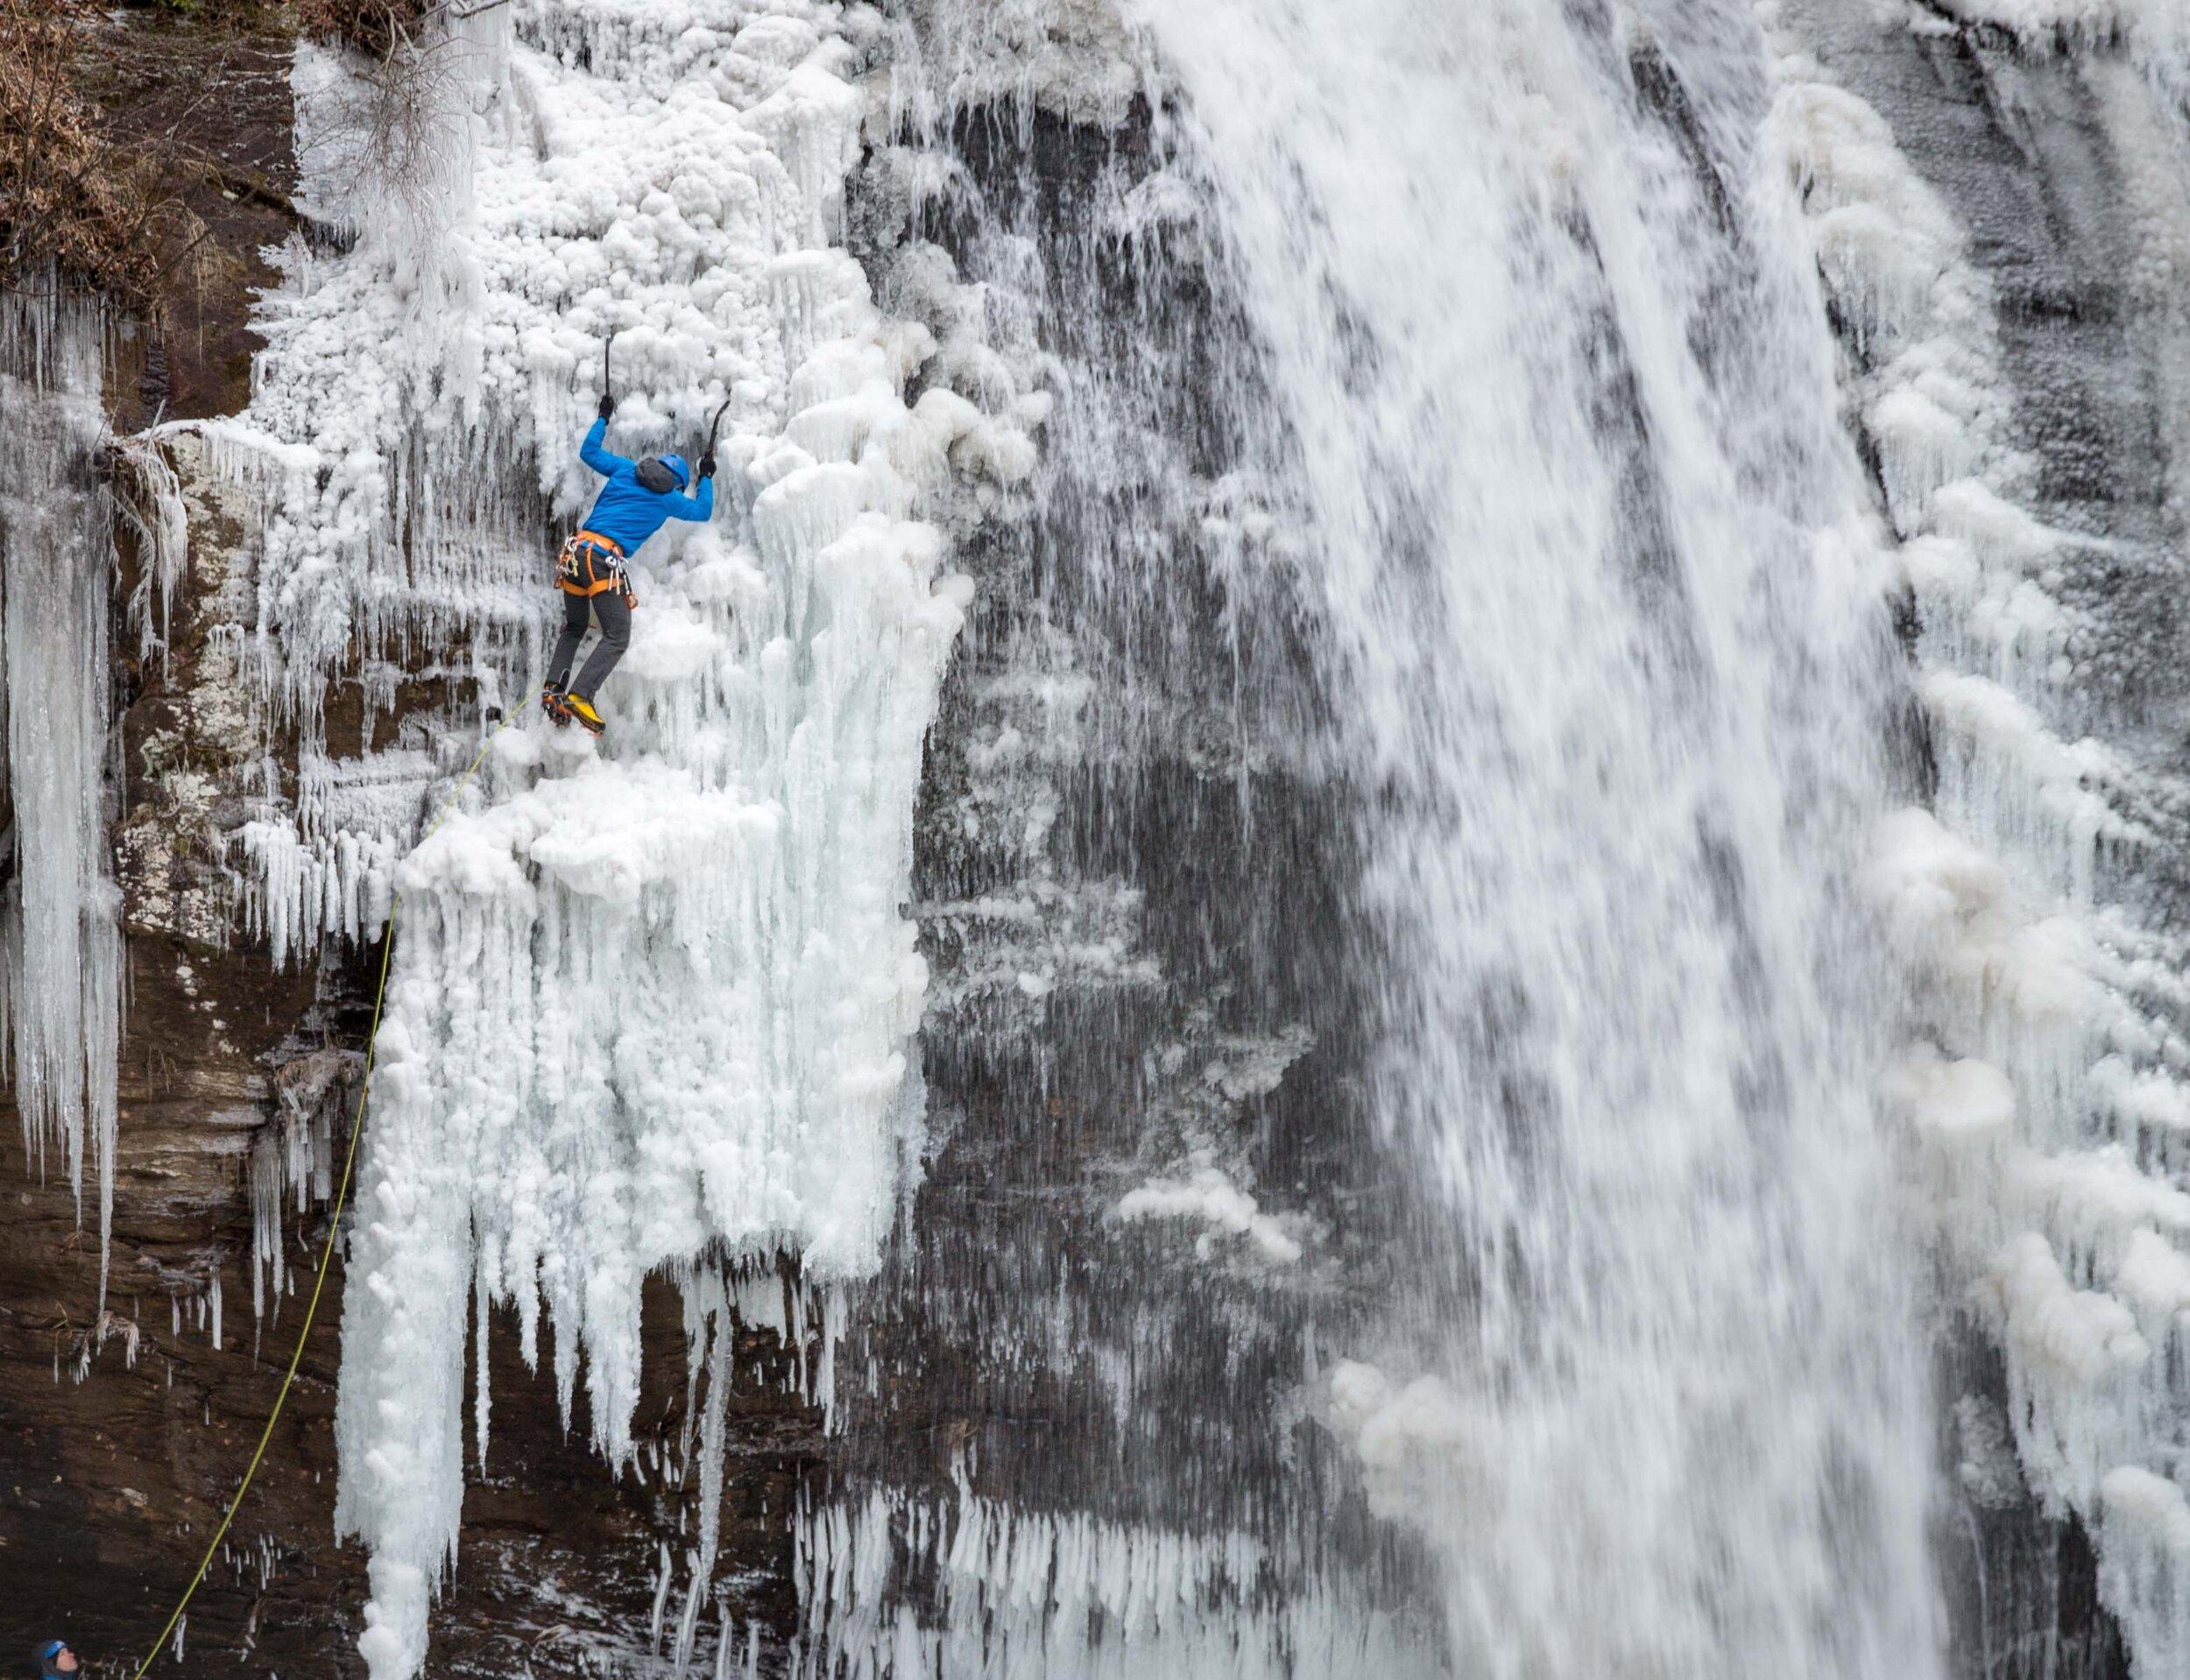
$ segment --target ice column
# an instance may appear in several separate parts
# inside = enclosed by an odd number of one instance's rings
[[[111,505],[101,476],[102,341],[97,317],[76,305],[0,299],[0,664],[5,677],[7,785],[13,824],[6,840],[4,1014],[26,1152],[43,1163],[49,1147],[59,1151],[81,1208],[88,1154],[95,1175],[104,1292],[116,1131],[121,944],[104,841],[109,594],[113,555]]]

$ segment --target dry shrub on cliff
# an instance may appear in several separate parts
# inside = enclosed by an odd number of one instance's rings
[[[84,9],[80,0],[0,0],[0,287],[22,288],[33,278],[56,274],[70,284],[104,293],[126,309],[147,314],[156,309],[159,286],[194,247],[194,220],[174,194],[161,159],[123,152],[101,137],[95,110],[75,88],[74,22]]]
[[[300,31],[309,37],[335,44],[347,45],[385,61],[412,43],[418,24],[436,8],[435,0],[298,0],[297,15]]]
[[[351,48],[340,69],[320,81],[300,110],[299,150],[322,183],[321,203],[332,215],[397,256],[399,265],[422,282],[436,271],[444,236],[468,189],[470,166],[468,113],[486,68],[477,44],[462,28],[464,20],[507,0],[299,0],[307,30]]]

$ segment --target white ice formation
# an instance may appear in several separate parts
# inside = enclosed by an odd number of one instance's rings
[[[1936,12],[1911,8],[1910,27],[1946,33],[1954,25],[1975,25],[2002,31],[2023,47],[2040,52],[2125,44],[2156,61],[2174,58],[2179,69],[2183,50],[2190,47],[2190,17],[2172,0],[1938,0]]]
[[[1303,1246],[1281,1218],[1262,1211],[1255,1197],[1240,1189],[1221,1168],[1203,1162],[1182,1178],[1152,1177],[1121,1197],[1114,1211],[1120,1221],[1181,1220],[1201,1227],[1194,1243],[1197,1255],[1207,1260],[1226,1239],[1240,1239],[1265,1262],[1288,1266],[1302,1259]]]
[[[798,1680],[854,1674],[877,1680],[928,1680],[929,1676],[1047,1676],[1084,1680],[1424,1680],[1445,1672],[1429,1630],[1335,1599],[1302,1558],[1286,1556],[1248,1532],[1187,1532],[1017,1507],[975,1495],[963,1465],[948,1503],[894,1488],[874,1488],[862,1502],[801,1511],[795,1577],[806,1623],[786,1673]],[[932,1558],[935,1569],[907,1596],[903,1571]]]
[[[82,1208],[87,1168],[95,1177],[103,1318],[117,1119],[117,1061],[122,1006],[122,952],[117,897],[107,865],[108,608],[114,560],[112,505],[102,476],[103,324],[88,310],[46,301],[33,286],[31,296],[0,295],[0,693],[4,692],[5,787],[14,821],[0,844],[9,875],[0,903],[0,1062],[11,1066],[26,1157],[43,1168],[53,1153]]]
[[[920,1135],[921,1088],[909,1048],[926,979],[903,904],[923,737],[968,595],[914,505],[955,471],[1023,471],[1026,437],[946,389],[904,398],[933,341],[876,314],[858,264],[830,244],[862,113],[836,7],[791,0],[630,6],[519,0],[434,46],[421,180],[361,168],[356,138],[377,109],[358,69],[307,49],[296,75],[312,196],[358,229],[356,248],[331,261],[292,250],[244,421],[210,430],[215,452],[264,508],[254,646],[265,706],[301,728],[297,808],[246,830],[261,927],[285,953],[369,932],[403,898],[350,1246],[338,1419],[338,1526],[372,1552],[364,1653],[375,1680],[406,1680],[426,1658],[428,1606],[458,1540],[466,1324],[494,1301],[514,1302],[529,1359],[546,1328],[566,1408],[583,1364],[597,1444],[614,1464],[631,1456],[641,1281],[667,1268],[704,1294],[707,1278],[795,1257],[818,1302],[819,1399],[841,1309],[829,1287],[871,1269],[898,1204],[900,1151]],[[357,683],[369,732],[400,681],[477,681],[480,703],[524,708],[545,655],[554,533],[583,513],[593,482],[575,458],[614,328],[617,449],[699,451],[707,415],[727,399],[716,521],[655,540],[637,559],[634,643],[609,692],[607,742],[555,734],[528,712],[495,738],[460,810],[413,847],[478,736],[431,729],[361,755],[320,748],[330,680]]]
[[[2182,937],[2143,925],[2133,905],[2109,901],[2119,863],[2180,838],[2171,787],[2100,738],[2089,611],[2059,596],[2071,559],[2106,544],[2045,526],[2027,510],[2040,464],[2010,446],[2011,387],[2001,367],[1995,295],[1951,209],[1903,154],[1879,113],[1797,54],[1784,59],[1776,123],[1832,298],[1855,335],[1849,391],[1874,446],[1918,618],[1918,681],[1939,778],[1932,810],[1903,812],[1880,825],[1873,891],[1927,985],[1932,1039],[1915,1044],[1884,1084],[1923,1140],[1953,1288],[2005,1351],[2014,1439],[2025,1476],[2045,1510],[2083,1518],[2099,1543],[2102,1599],[2119,1619],[2140,1675],[2190,1670],[2190,1514],[2179,1376],[2190,1345],[2190,1199],[2179,1182],[2190,1110],[2190,1046],[2176,1026],[2189,999]],[[2144,197],[2137,208],[2151,268],[2130,281],[2147,289],[2190,249],[2190,124],[2165,117],[2158,79],[2123,61],[2088,72]],[[1954,16],[2067,37],[2128,32],[2140,50],[2159,50],[2168,9],[1956,0]]]

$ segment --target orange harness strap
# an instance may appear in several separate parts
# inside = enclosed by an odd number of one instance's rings
[[[612,589],[626,588],[622,568],[623,550],[613,540],[582,528],[565,541],[557,562],[556,586],[566,593],[590,597]],[[609,563],[600,564],[604,556]]]

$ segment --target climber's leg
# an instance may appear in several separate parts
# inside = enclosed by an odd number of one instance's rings
[[[632,611],[619,590],[609,589],[591,597],[591,605],[601,635],[569,692],[573,700],[583,699],[590,702],[597,697],[601,687],[628,649],[631,634]]]
[[[572,665],[579,646],[588,629],[591,603],[584,596],[564,593],[565,614],[563,625],[556,641],[546,685],[550,692],[560,695],[569,688]]]

